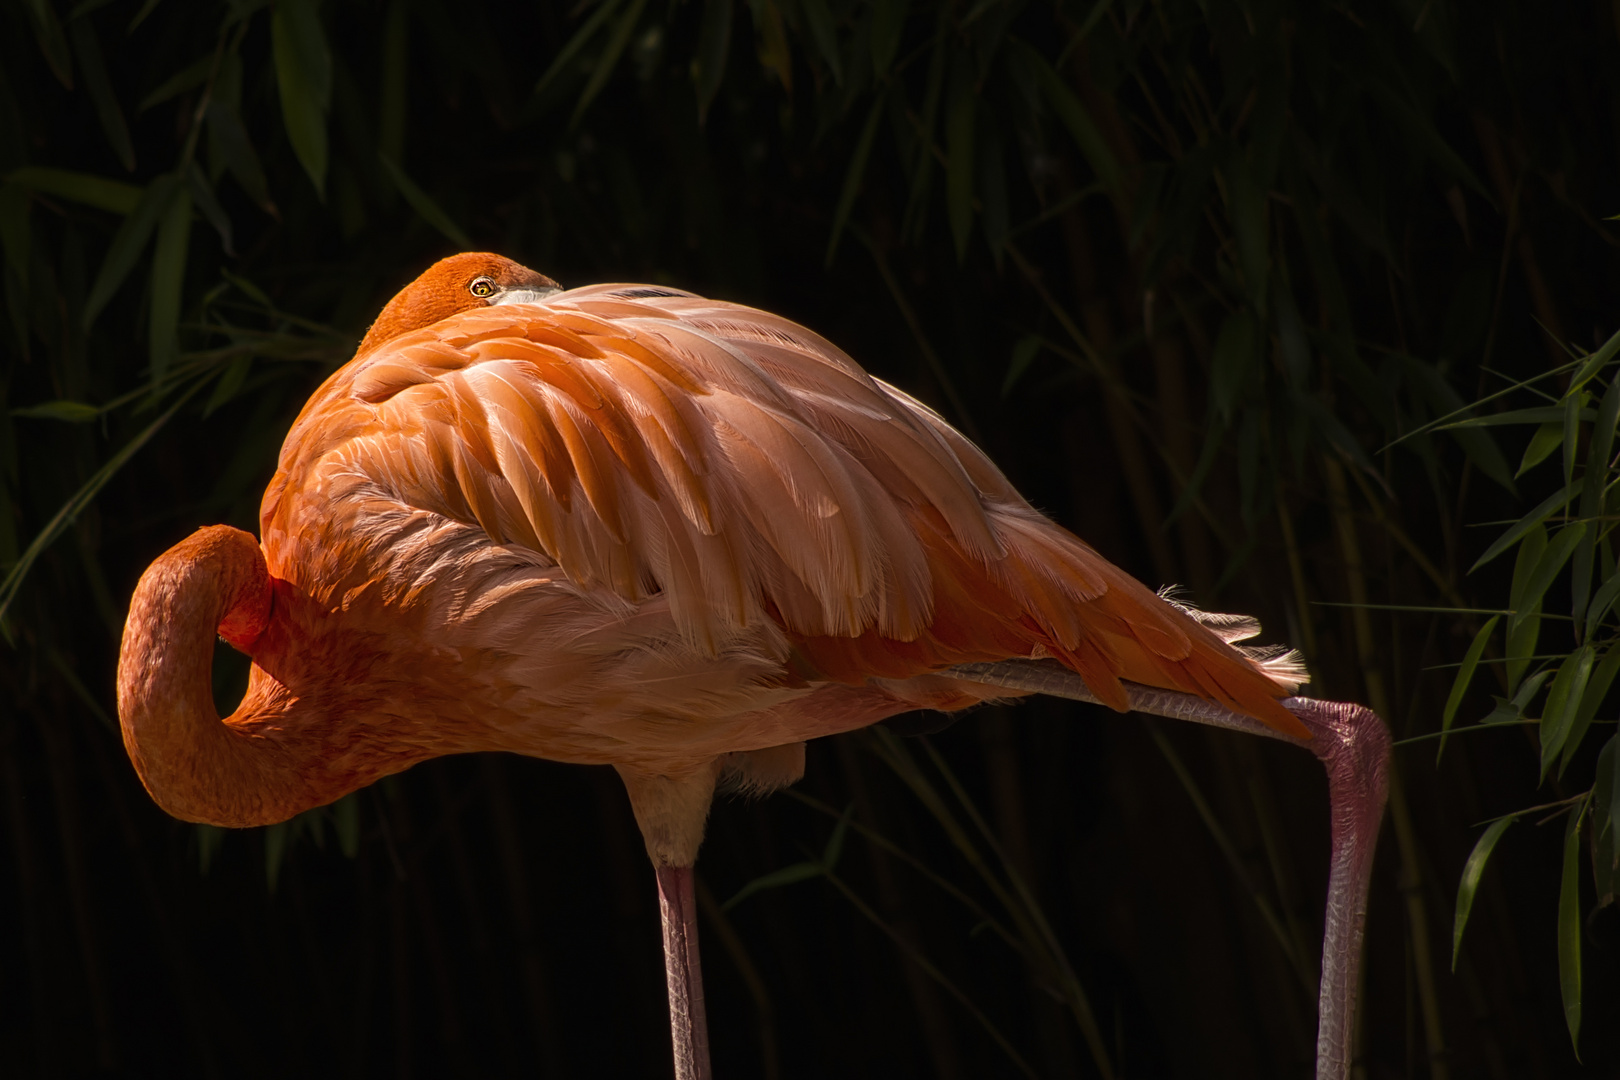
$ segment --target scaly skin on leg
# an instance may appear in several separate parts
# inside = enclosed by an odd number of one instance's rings
[[[692,866],[659,866],[655,868],[659,890],[676,1080],[712,1080],[699,951],[693,873]]]
[[[1347,1080],[1350,1072],[1355,1004],[1373,858],[1387,793],[1391,740],[1386,724],[1369,709],[1353,704],[1294,697],[1282,702],[1314,735],[1310,740],[1297,739],[1272,730],[1251,717],[1193,695],[1126,684],[1132,710],[1267,736],[1310,749],[1328,770],[1331,823],[1331,855],[1319,1001],[1316,1080]],[[958,666],[949,673],[966,680],[1097,703],[1079,675],[1051,661],[1019,661]]]

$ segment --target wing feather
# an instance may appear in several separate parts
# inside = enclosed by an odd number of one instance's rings
[[[1291,657],[1236,649],[1253,622],[1192,612],[1156,595],[1032,509],[984,454],[925,405],[870,376],[826,340],[778,316],[656,287],[601,285],[555,295],[543,303],[471,310],[376,348],[329,378],[293,426],[263,508],[265,530],[290,528],[302,500],[370,499],[461,522],[559,569],[577,588],[606,591],[712,656],[749,631],[792,651],[781,685],[813,678],[850,683],[914,679],[962,662],[1053,655],[1079,673],[1103,701],[1124,709],[1127,680],[1203,694],[1287,729],[1293,720],[1276,702],[1303,674]]]

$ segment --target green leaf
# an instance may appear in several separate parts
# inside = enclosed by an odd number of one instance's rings
[[[328,159],[327,114],[330,108],[332,84],[332,59],[325,34],[320,22],[317,0],[276,0],[271,21],[272,45],[284,125],[296,156],[324,202]]]
[[[284,860],[292,822],[281,822],[265,827],[263,832],[265,857],[265,867],[268,890],[274,894],[277,884],[280,870]]]
[[[1553,423],[1562,426],[1569,412],[1564,405],[1527,408],[1456,420],[1436,425],[1434,430],[1449,430],[1519,425],[1530,423]],[[1581,409],[1577,415],[1578,420],[1589,421],[1595,419],[1596,413],[1591,409]],[[1463,408],[1460,398],[1456,398],[1459,408]]]
[[[64,88],[73,89],[72,64],[68,43],[63,33],[60,22],[49,0],[30,0],[25,5],[35,32],[36,39],[51,71]]]
[[[1464,867],[1458,887],[1453,933],[1453,947],[1452,970],[1455,971],[1460,945],[1482,874],[1496,845],[1507,828],[1517,820],[1517,815],[1512,815],[1493,822],[1476,844]]]
[[[1566,658],[1560,666],[1549,691],[1540,726],[1541,756],[1541,779],[1544,780],[1553,762],[1557,760],[1563,750],[1592,673],[1595,659],[1595,649],[1588,643]]]
[[[211,415],[217,408],[231,400],[244,383],[252,367],[252,357],[239,357],[231,361],[220,378],[203,409],[204,418]]]
[[[181,311],[192,207],[189,190],[182,188],[171,202],[158,231],[153,257],[149,325],[149,352],[154,384],[161,380],[178,355],[178,326]]]
[[[117,452],[94,473],[39,532],[29,546],[10,568],[0,586],[0,623],[4,619],[30,569],[41,553],[71,525],[99,492],[151,437],[157,433],[201,385],[199,380],[167,410]]]
[[[966,69],[967,59],[964,55],[959,64],[946,124],[947,180],[946,190],[948,216],[959,263],[965,261],[966,251],[971,232],[973,215],[974,140],[974,124],[977,107],[977,94]]]
[[[1620,647],[1612,646],[1597,666],[1585,688],[1565,741],[1559,772],[1560,777],[1572,760],[1620,670]]]
[[[556,76],[574,59],[600,28],[615,12],[622,0],[604,0],[558,54],[536,84],[532,93],[538,97]]]
[[[90,174],[63,169],[39,167],[24,167],[13,171],[5,177],[6,183],[127,216],[136,209],[143,197],[143,189],[131,184]]]
[[[214,55],[211,53],[202,57],[168,78],[144,98],[136,108],[137,114],[144,112],[150,108],[203,84],[214,67]]]
[[[981,220],[986,241],[999,267],[1010,230],[1006,172],[1001,140],[993,128],[984,131],[975,141],[978,147],[978,187],[982,209]]]
[[[1519,541],[1531,531],[1541,525],[1554,512],[1569,501],[1576,493],[1575,484],[1570,484],[1551,495],[1502,534],[1470,568],[1469,573],[1473,573]]]
[[[875,0],[870,9],[871,26],[869,40],[872,64],[875,75],[880,79],[887,74],[900,45],[910,0]]]
[[[1432,161],[1445,172],[1469,187],[1485,201],[1494,207],[1495,201],[1464,161],[1446,141],[1432,122],[1385,84],[1374,81],[1368,87],[1372,98],[1380,103],[1397,126],[1404,129],[1413,144],[1423,148]]]
[[[799,0],[812,39],[822,59],[831,72],[835,84],[842,84],[842,68],[832,15],[825,0]]]
[[[832,265],[841,236],[846,226],[856,198],[860,192],[871,149],[886,105],[885,99],[880,96],[873,104],[846,173],[839,200],[836,206],[824,263],[828,268]]]
[[[420,188],[410,179],[398,165],[383,157],[381,162],[385,170],[409,205],[429,224],[463,250],[472,250],[475,246],[466,233]]]
[[[226,829],[216,826],[199,824],[195,826],[198,848],[199,874],[206,877],[227,833]]]
[[[358,793],[352,793],[339,800],[331,806],[334,824],[334,830],[338,838],[340,849],[346,858],[353,859],[358,855],[360,843],[359,799]]]
[[[216,99],[209,102],[206,113],[209,135],[218,154],[243,190],[259,207],[273,214],[276,209],[270,195],[267,180],[262,165],[236,107],[229,103]]]
[[[633,0],[630,10],[619,20],[597,60],[572,114],[570,124],[577,124],[589,105],[605,86],[639,22],[647,0]]]
[[[1571,378],[1567,393],[1578,393],[1590,379],[1594,376],[1620,352],[1620,332],[1617,332],[1596,352],[1589,355]]]
[[[86,16],[69,21],[69,32],[86,88],[96,109],[98,119],[111,147],[126,171],[133,171],[136,163],[134,149],[123,113],[111,84],[98,40],[90,20]]]
[[[220,204],[206,175],[196,162],[192,160],[187,171],[188,186],[191,198],[203,216],[214,228],[220,237],[223,249],[227,255],[235,257],[231,222]]]
[[[1576,1056],[1579,1061],[1578,1037],[1580,1032],[1582,1003],[1581,928],[1579,893],[1579,836],[1583,812],[1573,812],[1566,830],[1557,925],[1558,954],[1561,993],[1566,1022]]]
[[[1006,398],[1038,354],[1043,344],[1042,339],[1035,335],[1025,335],[1014,345],[1001,390],[1002,397]]]
[[[92,420],[101,415],[103,410],[95,406],[73,400],[57,400],[37,405],[10,410],[13,417],[48,419],[77,423]]]
[[[758,892],[799,882],[822,876],[826,873],[826,867],[821,861],[806,861],[787,866],[752,880],[722,905],[721,911],[728,911],[748,897]]]
[[[0,253],[20,284],[29,282],[29,270],[31,258],[31,203],[26,191],[18,186],[7,183],[0,186]]]
[[[1534,433],[1528,443],[1515,478],[1519,477],[1542,461],[1563,443],[1563,428],[1561,423],[1544,423]]]
[[[730,50],[731,29],[733,22],[733,0],[706,0],[700,27],[698,44],[691,65],[691,74],[697,93],[700,124],[705,119],[709,108],[722,82]]]
[[[105,305],[127,277],[151,236],[179,193],[179,178],[173,174],[164,174],[154,179],[145,190],[138,205],[128,214],[113,238],[85,305],[83,324],[87,331]]]
[[[1215,342],[1211,373],[1210,399],[1216,413],[1223,421],[1230,420],[1237,404],[1244,397],[1247,384],[1256,359],[1255,329],[1253,316],[1246,308],[1227,316]]]
[[[824,870],[830,872],[837,867],[855,806],[853,802],[848,805],[835,826],[823,853],[822,864]]]
[[[1549,542],[1541,553],[1533,571],[1526,580],[1523,589],[1510,605],[1516,611],[1539,608],[1545,593],[1590,529],[1587,522],[1576,522],[1560,529],[1556,537]]]
[[[1539,524],[1526,533],[1519,547],[1510,594],[1510,603],[1513,613],[1509,618],[1507,638],[1506,671],[1510,690],[1515,689],[1529,664],[1539,631],[1539,606],[1532,607],[1526,599],[1531,580],[1548,546],[1545,527]]]
[[[1545,669],[1523,680],[1510,700],[1492,695],[1497,704],[1493,711],[1481,720],[1480,724],[1516,723],[1523,720],[1525,711],[1542,686],[1553,673],[1550,669]]]
[[[1226,182],[1227,209],[1238,251],[1238,267],[1242,275],[1245,294],[1256,311],[1265,312],[1270,258],[1268,233],[1267,192],[1251,176],[1249,165],[1234,147],[1221,170]]]
[[[409,70],[409,10],[407,0],[392,0],[384,21],[382,35],[382,67],[379,92],[378,146],[383,158],[396,161],[404,161],[404,152],[408,103],[407,77]]]
[[[1585,638],[1591,638],[1595,632],[1598,625],[1620,595],[1620,573],[1612,573],[1599,589],[1587,609],[1585,623]]]
[[[1437,766],[1444,749],[1454,718],[1466,691],[1471,683],[1479,661],[1494,629],[1501,616],[1492,616],[1476,634],[1465,654],[1444,709],[1436,761]]]
[[[1024,46],[1025,64],[1034,70],[1043,95],[1059,119],[1067,128],[1102,185],[1111,192],[1118,189],[1120,169],[1112,151],[1094,124],[1080,101],[1046,60],[1034,49]]]

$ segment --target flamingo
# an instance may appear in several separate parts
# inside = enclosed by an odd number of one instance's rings
[[[829,341],[777,315],[664,287],[612,284],[570,289],[499,255],[468,252],[439,261],[385,306],[351,360],[323,383],[293,423],[260,509],[261,540],[228,525],[202,528],[156,559],[137,582],[118,659],[118,708],[127,754],[157,806],[183,820],[236,828],[276,823],[437,755],[495,750],[615,768],[623,780],[660,889],[676,1077],[710,1077],[691,873],[716,789],[771,792],[803,775],[805,740],[859,728],[906,710],[960,708],[1039,692],[1244,731],[1309,748],[1328,768],[1332,851],[1320,996],[1317,1077],[1346,1078],[1370,869],[1386,791],[1389,732],[1370,709],[1292,695],[1306,676],[1295,655],[1243,648],[1254,620],[1199,612],[1151,591],[1029,506],[981,451],[923,404],[867,374]],[[254,661],[242,704],[222,721],[211,703],[210,666],[215,634]]]

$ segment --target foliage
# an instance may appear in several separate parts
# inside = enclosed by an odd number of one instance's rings
[[[1577,962],[1612,946],[1617,752],[1604,699],[1620,662],[1615,636],[1613,254],[1614,13],[1596,7],[1554,17],[1502,0],[1341,6],[1270,0],[1065,0],[914,5],[898,0],[623,1],[502,8],[427,0],[238,0],[203,10],[148,0],[18,0],[0,9],[0,221],[6,362],[0,388],[0,670],[13,707],[0,712],[0,778],[10,847],[0,906],[27,934],[0,943],[0,966],[22,972],[6,1073],[107,1069],[282,1073],[340,1059],[353,1072],[395,1067],[647,1072],[663,1055],[657,959],[639,853],[614,780],[529,762],[439,762],[274,832],[223,839],[162,820],[120,759],[110,683],[125,595],[148,560],[200,523],[251,525],[281,437],[306,394],[346,357],[381,302],[434,257],[470,246],[502,251],[567,283],[650,279],[766,306],[809,324],[964,427],[1038,503],[1146,581],[1184,581],[1199,602],[1258,613],[1306,654],[1321,694],[1367,700],[1405,737],[1449,734],[1440,768],[1404,748],[1373,907],[1364,1055],[1376,1068],[1528,1075],[1566,1071],[1574,1017],[1613,1011],[1615,965]],[[975,1074],[1187,1071],[1218,1058],[1246,1076],[1291,1073],[1309,1056],[1323,820],[1305,762],[1262,748],[1044,703],[967,722],[938,737],[926,767],[886,734],[814,749],[806,793],[867,844],[805,803],[719,808],[701,869],[721,897],[792,870],[730,913],[707,901],[711,992],[723,1072]],[[1569,810],[1561,845],[1492,827],[1470,860],[1471,825],[1549,799]],[[1593,1069],[1620,1059],[1613,1033],[1588,1029],[1579,1045]],[[1534,425],[1517,473],[1499,448],[1502,423]],[[556,988],[598,967],[627,974],[574,996]],[[1570,868],[1584,836],[1597,900]],[[1454,907],[1454,978],[1436,944]],[[938,881],[967,899],[946,913],[929,904]],[[572,999],[623,1001],[612,1023]],[[1486,872],[1496,843],[1524,874]],[[1513,740],[1536,721],[1531,770]],[[243,674],[221,657],[221,699]],[[167,992],[129,993],[126,970]]]

